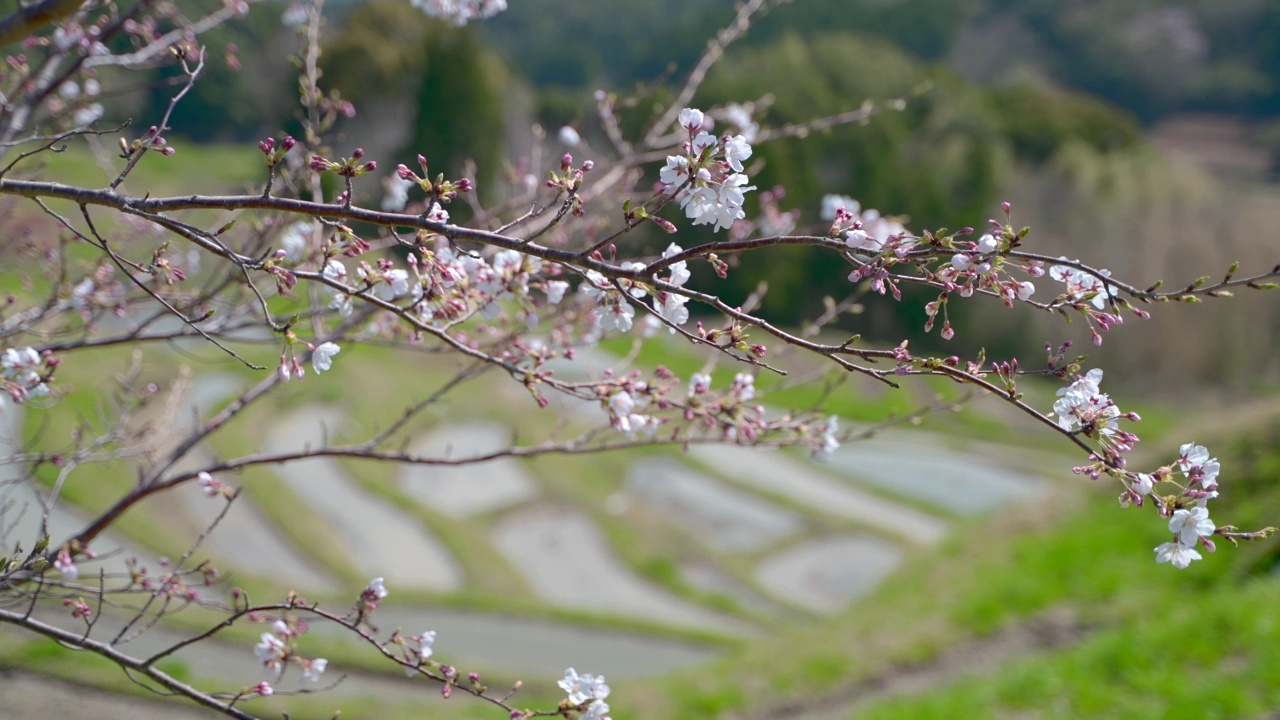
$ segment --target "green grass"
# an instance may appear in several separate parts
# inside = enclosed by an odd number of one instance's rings
[[[137,164],[124,183],[125,191],[139,194],[150,192],[153,196],[221,192],[231,189],[242,189],[256,183],[265,182],[266,170],[262,154],[250,143],[228,144],[196,144],[177,138],[169,138],[170,145],[178,151],[170,157],[148,152]],[[126,161],[118,157],[118,148],[110,143],[103,143],[100,151],[92,151],[83,139],[69,141],[67,151],[59,153],[46,152],[30,158],[13,171],[18,174],[36,174],[42,179],[90,187],[105,187],[125,168]]]
[[[1280,601],[1280,582],[1259,581],[1245,584],[1228,583],[1212,589],[1189,591],[1173,588],[1145,612],[1135,612],[1118,625],[1101,630],[1075,649],[1009,662],[995,677],[966,680],[920,697],[884,701],[857,718],[997,718],[1029,711],[1042,718],[1235,718],[1261,715],[1280,706],[1280,620],[1273,611]]]

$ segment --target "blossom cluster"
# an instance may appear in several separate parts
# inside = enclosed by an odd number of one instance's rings
[[[261,633],[260,640],[253,648],[255,656],[264,669],[278,677],[282,674],[286,663],[294,662],[302,669],[304,682],[318,683],[327,668],[328,661],[324,658],[304,658],[296,652],[295,639],[308,631],[309,627],[305,619],[277,618],[272,624],[272,632]]]
[[[1108,284],[1102,279],[1110,276],[1110,272],[1105,269],[1098,271],[1102,278],[1077,268],[1065,265],[1055,265],[1049,269],[1050,278],[1066,284],[1066,294],[1071,300],[1088,301],[1098,310],[1105,309],[1110,298],[1116,296],[1119,292],[1116,286]],[[1060,260],[1068,260],[1063,255]]]
[[[407,309],[423,323],[438,326],[450,324],[478,312],[486,319],[492,320],[500,314],[502,301],[514,299],[527,300],[532,279],[543,270],[542,260],[511,250],[500,250],[487,257],[478,253],[460,251],[443,243],[434,250],[423,250],[421,257],[411,253],[408,258],[409,269],[397,267],[391,259],[381,259],[372,264],[361,261],[356,268],[357,282],[353,288],[346,264],[335,258],[328,258],[322,272],[330,307],[346,319],[354,312],[353,296],[367,294],[389,303],[410,300]],[[536,285],[545,293],[548,304],[559,304],[569,286],[566,281],[546,279]],[[549,278],[560,273],[557,265],[543,274]]]
[[[701,110],[686,108],[679,113],[678,123],[692,138],[684,144],[684,154],[668,156],[659,176],[664,191],[679,196],[680,205],[694,225],[709,224],[717,231],[728,229],[737,220],[745,218],[745,193],[756,188],[748,185],[749,179],[744,173],[743,162],[751,157],[753,150],[746,136],[741,134],[716,137],[706,130],[712,127],[710,120]]]
[[[1130,451],[1138,439],[1135,434],[1120,429],[1117,421],[1121,418],[1136,421],[1141,418],[1135,413],[1122,413],[1108,394],[1101,392],[1100,386],[1103,376],[1102,369],[1092,369],[1065,388],[1059,390],[1052,411],[1060,428],[1069,432],[1078,432],[1086,436],[1099,439],[1112,460],[1118,464],[1123,464],[1118,454]]]
[[[1209,517],[1208,502],[1218,496],[1217,478],[1220,471],[1220,464],[1205,447],[1194,443],[1181,445],[1179,457],[1175,462],[1152,473],[1138,473],[1131,478],[1125,491],[1120,498],[1122,506],[1133,504],[1141,506],[1161,483],[1172,484],[1178,492],[1163,499],[1157,509],[1169,518],[1168,529],[1174,535],[1173,539],[1155,548],[1158,563],[1167,562],[1180,569],[1186,568],[1192,561],[1202,559],[1196,547],[1201,545],[1211,552],[1216,548],[1211,538],[1217,529],[1215,524]]]
[[[32,396],[41,397],[48,395],[49,391],[47,383],[57,362],[53,357],[44,357],[32,347],[8,348],[0,355],[0,387],[16,404],[22,404]],[[0,403],[6,395],[0,394]]]
[[[1123,317],[1117,313],[1108,310],[1108,306],[1123,305],[1143,319],[1149,317],[1148,312],[1133,307],[1122,301],[1117,303],[1119,288],[1104,281],[1111,274],[1107,269],[1101,269],[1096,274],[1066,265],[1056,265],[1049,269],[1050,277],[1064,283],[1066,287],[1064,297],[1076,307],[1088,320],[1094,344],[1102,345],[1102,336],[1097,330],[1109,331],[1112,325],[1123,324]],[[1065,261],[1065,257],[1058,258]]]
[[[411,5],[419,9],[429,16],[439,18],[459,27],[465,25],[468,21],[486,19],[506,10],[507,6],[506,0],[411,0]]]
[[[597,321],[599,329],[627,332],[633,328],[635,309],[627,302],[627,298],[640,299],[649,294],[652,298],[652,306],[657,315],[670,324],[670,332],[675,333],[675,327],[685,325],[689,319],[686,296],[628,280],[621,280],[616,287],[599,273],[590,269],[584,274],[585,280],[579,287],[579,291],[585,298],[597,302],[591,313]],[[666,268],[667,276],[659,279],[674,287],[683,287],[691,277],[686,261],[681,260],[671,264]],[[665,260],[683,252],[683,248],[673,243],[661,254]],[[627,269],[642,269],[645,263],[633,262],[626,264]]]
[[[1221,466],[1204,446],[1188,443],[1181,446],[1178,460],[1151,473],[1132,473],[1124,471],[1125,459],[1121,454],[1130,450],[1138,440],[1136,434],[1118,428],[1118,419],[1140,420],[1136,413],[1122,413],[1111,398],[1099,389],[1104,373],[1099,369],[1092,369],[1058,392],[1052,411],[1061,430],[1099,439],[1101,447],[1093,456],[1097,462],[1091,466],[1076,468],[1077,472],[1087,473],[1096,478],[1106,472],[1123,479],[1126,488],[1119,498],[1123,508],[1132,504],[1141,507],[1161,483],[1173,484],[1179,490],[1176,494],[1159,498],[1157,509],[1168,521],[1168,529],[1175,537],[1155,548],[1157,563],[1169,563],[1180,569],[1201,558],[1197,545],[1212,551],[1216,548],[1211,538],[1217,528],[1209,518],[1208,501],[1218,496],[1217,478]]]
[[[661,423],[660,419],[652,416],[638,413],[635,399],[630,391],[626,389],[620,389],[608,397],[607,406],[613,427],[624,434],[629,438],[634,438],[638,432],[650,436],[654,434]],[[642,382],[636,384],[635,389],[642,393],[647,389],[646,384]]]

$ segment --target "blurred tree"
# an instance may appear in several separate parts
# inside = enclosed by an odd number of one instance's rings
[[[369,117],[362,125],[368,141],[353,137],[351,141],[370,146],[381,140],[387,151],[406,161],[421,153],[429,159],[433,173],[460,174],[467,159],[476,160],[481,184],[493,181],[502,154],[507,112],[503,101],[513,81],[503,62],[480,41],[471,27],[453,28],[398,0],[373,0],[356,6],[332,29],[324,52],[324,84],[339,90]]]
[[[277,130],[295,99],[289,65],[277,48],[291,42],[291,31],[280,24],[281,2],[271,2],[254,9],[241,21],[223,24],[202,35],[200,40],[209,49],[202,78],[175,108],[169,124],[181,135],[203,142],[258,139]],[[177,67],[167,65],[152,72],[144,105],[139,116],[145,125],[159,120],[167,110],[176,86],[186,81]]]

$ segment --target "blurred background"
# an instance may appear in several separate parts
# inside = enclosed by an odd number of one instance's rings
[[[763,101],[762,125],[777,126],[931,88],[899,112],[757,150],[759,188],[786,187],[782,210],[799,209],[805,222],[815,221],[822,194],[839,193],[906,220],[912,230],[983,226],[1004,200],[1014,203],[1014,223],[1033,227],[1032,249],[1089,260],[1145,287],[1159,278],[1174,283],[1224,271],[1236,259],[1246,268],[1272,266],[1279,209],[1273,185],[1280,167],[1280,5],[1262,0],[1120,0],[1109,2],[1038,0],[802,0],[776,8],[733,47],[696,97],[694,105]],[[457,29],[430,19],[401,0],[337,1],[328,4],[323,80],[355,103],[359,115],[344,128],[346,141],[392,163],[424,152],[438,168],[459,172],[470,158],[487,188],[503,177],[504,161],[529,156],[534,122],[554,135],[566,123],[579,130],[592,148],[578,153],[607,159],[607,143],[597,129],[593,93],[602,88],[626,97],[643,86],[643,99],[620,111],[624,128],[640,129],[700,54],[708,38],[733,16],[733,4],[719,0],[565,3],[548,0],[521,0],[492,20]],[[1126,350],[1103,348],[1094,356],[1145,389],[1173,389],[1188,376],[1246,394],[1276,379],[1277,320],[1264,304],[1250,302],[1191,308],[1125,329]],[[216,61],[174,116],[176,132],[202,142],[247,141],[291,127],[296,103],[295,72],[280,49],[293,47],[292,31],[280,25],[277,6],[270,4],[208,37],[214,49],[231,46],[242,73]],[[799,321],[821,310],[822,295],[846,292],[845,271],[805,249],[795,249],[746,258],[747,270],[771,269],[768,311],[783,321]],[[1030,353],[1064,332],[1053,317],[983,323],[984,309],[959,316],[959,334],[1000,354]],[[865,335],[937,346],[921,332],[923,295],[876,307],[856,324]],[[160,114],[172,91],[159,75],[114,106],[120,116]],[[731,295],[753,290],[758,272],[743,272]]]

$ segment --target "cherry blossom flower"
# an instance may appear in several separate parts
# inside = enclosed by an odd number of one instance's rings
[[[667,156],[666,164],[659,170],[659,178],[667,192],[673,191],[685,182],[690,175],[689,162],[685,156]]]
[[[590,299],[601,300],[613,289],[609,282],[603,275],[596,271],[592,270],[587,270],[584,276],[587,281],[579,286],[579,291],[585,296]]]
[[[678,115],[678,122],[680,126],[686,129],[691,133],[699,130],[705,125],[705,117],[703,112],[697,109],[691,108],[683,108]]]
[[[318,683],[327,667],[327,659],[323,658],[317,658],[303,661],[303,675],[304,679],[313,683]]]
[[[618,431],[623,433],[629,438],[634,438],[638,433],[647,436],[652,436],[662,422],[657,418],[652,416],[635,413],[631,413],[614,418],[613,425]]]
[[[688,297],[665,292],[663,301],[657,308],[660,315],[673,324],[677,326],[685,324],[689,318],[689,311],[686,305]],[[675,328],[669,328],[670,332],[674,334]]]
[[[281,236],[280,245],[290,262],[295,263],[301,262],[305,256],[309,238],[312,232],[312,224],[307,222],[298,222],[290,225]]]
[[[581,142],[581,137],[577,131],[569,125],[566,125],[561,127],[558,133],[558,139],[561,144],[570,147],[577,147]]]
[[[280,669],[283,660],[287,654],[287,646],[282,640],[272,633],[262,633],[260,642],[254,646],[254,652],[260,663],[268,669],[274,671]]]
[[[712,380],[710,374],[697,372],[690,377],[690,383],[688,393],[688,397],[692,398],[696,395],[709,391]]]
[[[378,295],[382,300],[391,301],[410,293],[409,275],[407,270],[397,268],[388,270],[384,275],[385,283],[378,286]],[[420,285],[417,290],[421,291]]]
[[[635,311],[632,306],[619,298],[618,301],[607,306],[604,312],[600,317],[601,328],[605,330],[616,329],[621,332],[628,332],[632,327]],[[594,311],[599,314],[599,310]]]
[[[1103,376],[1103,370],[1093,369],[1067,387],[1058,390],[1059,399],[1054,403],[1053,412],[1060,428],[1069,431],[1081,431],[1088,435],[1096,433],[1112,442],[1122,449],[1126,449],[1136,442],[1136,437],[1119,430],[1117,420],[1123,415],[1107,394],[1100,392],[1099,385]]]
[[[1090,273],[1069,266],[1057,265],[1050,268],[1049,274],[1052,279],[1066,283],[1066,295],[1073,299],[1080,299],[1092,295],[1090,302],[1098,310],[1105,309],[1110,297],[1118,294],[1119,290],[1116,286],[1105,284],[1102,280]],[[1108,270],[1103,269],[1098,273],[1105,278],[1111,274]],[[1067,260],[1064,255],[1058,259]]]
[[[1192,467],[1202,465],[1210,461],[1210,454],[1206,447],[1192,443],[1187,443],[1180,446],[1180,457],[1177,464],[1184,472],[1189,471]]]
[[[761,127],[754,121],[746,108],[739,104],[734,103],[724,107],[721,112],[722,119],[739,129],[747,142],[753,142]]]
[[[567,694],[568,700],[573,706],[578,706],[589,701],[600,701],[606,698],[610,692],[610,688],[605,682],[605,677],[588,674],[579,674],[571,667],[566,670],[562,679],[557,683]]]
[[[614,416],[619,417],[627,415],[634,409],[635,405],[634,400],[629,392],[622,390],[610,396],[608,403],[610,411]]]
[[[740,173],[744,172],[743,162],[751,157],[753,150],[746,137],[742,135],[737,135],[725,140],[723,152],[726,160],[735,173]]]
[[[408,203],[410,189],[415,186],[415,182],[393,173],[384,178],[383,182],[384,194],[380,204],[382,210],[388,212],[401,212]]]
[[[421,661],[427,661],[433,654],[433,644],[436,640],[437,632],[433,631],[427,631],[418,636],[412,638],[417,641],[419,646],[417,653]]]
[[[550,304],[558,304],[562,301],[569,286],[569,282],[557,280],[549,280],[544,285],[544,291]]]
[[[681,205],[688,219],[692,220],[694,225],[705,224],[715,222],[715,215],[719,200],[718,193],[716,189],[705,184],[698,184],[689,189],[680,201]]]
[[[699,132],[691,143],[691,151],[695,157],[701,155],[709,148],[715,148],[718,144],[716,137],[707,132]]]
[[[1192,561],[1202,559],[1200,553],[1193,548],[1177,542],[1166,542],[1154,549],[1157,554],[1157,563],[1170,563],[1178,569],[1186,569]]]
[[[342,317],[349,317],[353,311],[353,303],[350,296],[334,288],[326,286],[326,288],[332,295],[329,307],[338,311]],[[326,279],[342,283],[346,283],[347,271],[345,265],[336,259],[331,259],[326,262],[322,275]]]
[[[331,342],[326,342],[315,348],[312,355],[312,363],[314,371],[319,374],[330,370],[332,366],[333,357],[341,351],[341,347],[335,343]]]
[[[211,497],[221,494],[227,494],[228,491],[226,485],[206,471],[200,471],[197,476],[197,481],[203,492],[206,496]]]
[[[98,103],[93,103],[77,110],[73,113],[72,122],[77,127],[86,127],[98,121],[105,114],[105,110],[102,104]]]
[[[687,266],[687,262],[682,260],[672,264],[668,268],[670,275],[668,281],[671,285],[682,286],[688,281],[691,275]],[[662,254],[663,259],[669,258],[683,252],[683,248],[672,242]]]
[[[835,451],[839,449],[840,444],[836,436],[839,427],[837,416],[833,415],[819,428],[820,433],[818,437],[819,444],[813,448],[813,458],[825,462],[830,460]]]
[[[642,337],[648,339],[656,336],[657,332],[661,329],[662,325],[661,321],[656,317],[647,313],[640,322]]]
[[[821,203],[820,218],[826,221],[832,221],[836,219],[838,211],[843,209],[851,215],[856,216],[859,212],[861,208],[860,203],[847,195],[828,194],[823,196]]]
[[[1200,506],[1189,509],[1177,509],[1169,521],[1169,530],[1178,536],[1178,540],[1182,545],[1194,546],[1200,537],[1210,537],[1216,529],[1214,522],[1209,519],[1207,508]]]
[[[78,578],[79,570],[75,565],[69,551],[65,547],[58,552],[53,564],[54,568],[59,571],[63,579],[72,582]]]

